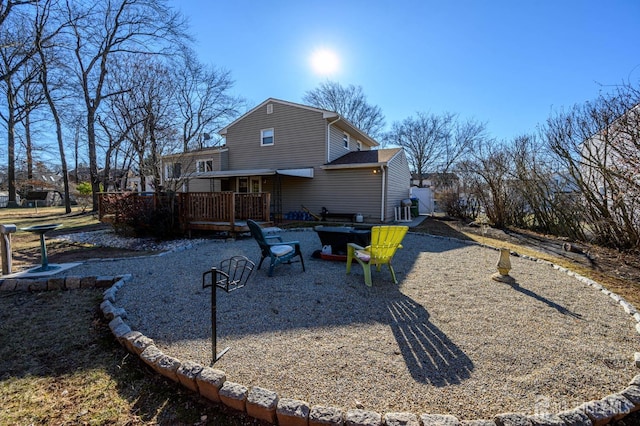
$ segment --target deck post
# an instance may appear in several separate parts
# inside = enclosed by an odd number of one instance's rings
[[[231,200],[230,205],[231,205],[230,210],[230,227],[231,233],[235,239],[235,214],[236,216],[235,208],[236,194],[231,192],[230,196]]]

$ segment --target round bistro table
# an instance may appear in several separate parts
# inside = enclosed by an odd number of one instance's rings
[[[62,224],[47,224],[43,225],[38,225],[20,229],[23,231],[34,233],[39,235],[40,239],[41,251],[41,267],[29,270],[28,273],[35,273],[48,271],[55,270],[61,267],[57,265],[49,265],[48,260],[45,239],[45,234],[50,231],[54,230],[62,226]]]

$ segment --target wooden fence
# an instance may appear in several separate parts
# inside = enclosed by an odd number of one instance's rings
[[[99,193],[99,217],[101,221],[117,224],[122,222],[128,212],[156,208],[160,205],[169,205],[173,202],[177,208],[179,225],[183,231],[190,231],[196,229],[204,230],[227,231],[234,233],[249,231],[245,220],[250,219],[260,222],[270,222],[270,193],[201,192],[192,192],[190,193],[179,193],[171,195],[163,194],[155,194],[146,195],[135,193]]]

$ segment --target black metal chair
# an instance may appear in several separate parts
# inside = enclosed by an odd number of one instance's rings
[[[300,248],[300,243],[297,241],[283,241],[278,235],[265,235],[259,224],[252,220],[247,220],[248,226],[253,237],[257,242],[261,250],[261,259],[258,265],[259,270],[266,256],[270,258],[269,272],[268,276],[272,277],[274,268],[279,264],[286,263],[291,263],[291,259],[297,256],[300,260],[304,272],[305,268],[302,254]]]

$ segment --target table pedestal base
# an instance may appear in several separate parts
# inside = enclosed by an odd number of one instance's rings
[[[47,266],[42,266],[34,269],[28,270],[27,273],[37,273],[51,271],[56,270],[61,268],[61,266],[57,265],[45,265]]]

